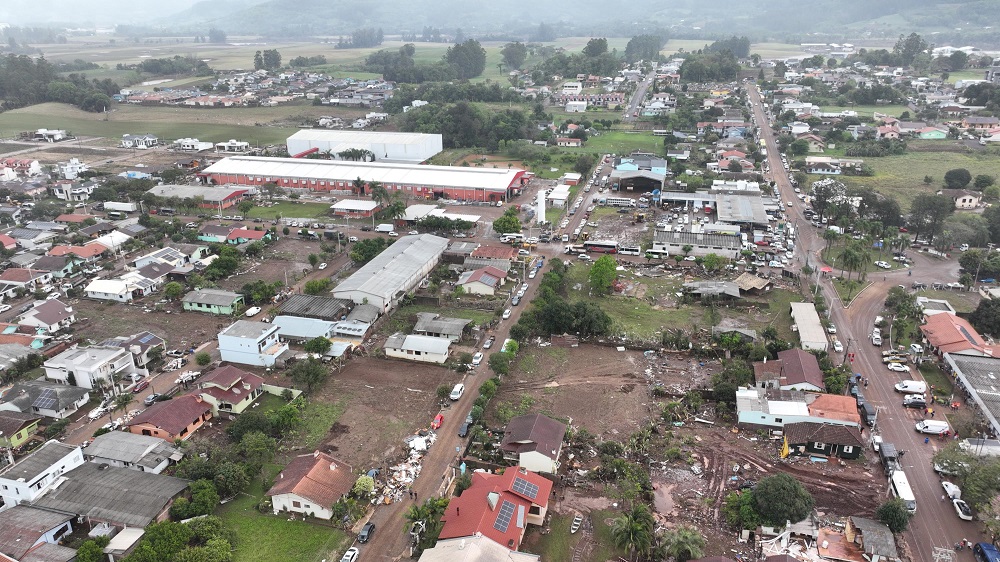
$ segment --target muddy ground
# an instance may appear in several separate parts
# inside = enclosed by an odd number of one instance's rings
[[[424,365],[412,362],[359,357],[350,360],[344,370],[333,374],[328,383],[318,390],[311,399],[332,402],[345,401],[346,410],[318,448],[334,455],[357,469],[384,466],[400,461],[405,451],[403,438],[427,428],[440,409],[435,390],[441,385],[452,386],[461,380],[460,374],[436,365]]]

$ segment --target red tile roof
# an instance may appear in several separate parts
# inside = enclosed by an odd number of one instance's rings
[[[809,394],[815,397],[813,401],[808,404],[808,409],[811,416],[816,417],[834,420],[844,421],[861,425],[861,419],[857,409],[857,403],[854,397],[850,396],[827,394]]]
[[[299,455],[290,461],[276,479],[275,483],[266,495],[270,497],[285,494],[294,494],[328,508],[338,501],[341,497],[352,490],[356,477],[351,467],[327,454],[318,451],[311,454]]]
[[[173,399],[156,403],[132,419],[128,424],[130,426],[148,424],[163,430],[176,437],[186,427],[205,414],[211,414],[212,406],[193,394],[186,394]]]
[[[494,246],[482,245],[472,251],[471,256],[479,258],[500,259],[514,259],[517,255],[517,249],[509,246]]]
[[[198,383],[202,393],[210,395],[220,402],[226,402],[235,404],[241,402],[261,387],[263,383],[263,378],[255,374],[247,372],[232,366],[228,365],[214,370],[204,377]],[[244,384],[250,387],[245,389]]]
[[[57,256],[72,254],[84,258],[89,258],[96,257],[109,250],[104,246],[95,242],[84,246],[66,245],[54,246],[49,250],[48,255]]]
[[[988,347],[986,343],[969,322],[953,314],[944,313],[932,315],[926,318],[926,323],[919,328],[931,346],[938,349],[941,353],[956,352],[973,349],[982,351]]]
[[[815,356],[799,348],[781,351],[777,355],[783,366],[781,373],[785,380],[784,384],[788,385],[803,384],[811,384],[821,390],[825,388],[822,371]]]
[[[2,245],[4,249],[15,249],[17,246],[17,241],[11,237],[5,234],[0,234],[0,245]]]
[[[536,473],[509,468],[501,475],[474,472],[471,486],[459,497],[451,500],[442,519],[444,525],[438,538],[442,539],[472,536],[479,533],[513,550],[517,550],[524,535],[527,515],[533,504],[545,509],[552,489],[552,482]],[[514,490],[514,483],[518,478],[537,487],[537,493],[532,498]]]
[[[465,282],[466,284],[474,282],[479,282],[495,288],[501,284],[506,277],[506,273],[496,268],[489,266],[474,271]]]
[[[253,240],[259,240],[263,239],[266,233],[265,231],[250,230],[241,228],[237,228],[230,232],[227,239],[230,240],[244,239]]]
[[[9,268],[0,275],[0,281],[6,282],[23,283],[27,283],[33,280],[49,273],[44,271],[35,270],[31,270],[23,268]]]

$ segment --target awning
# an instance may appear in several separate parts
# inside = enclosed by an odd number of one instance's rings
[[[824,267],[820,268],[820,271],[824,273],[830,273],[834,270],[831,267],[827,266],[822,266]]]

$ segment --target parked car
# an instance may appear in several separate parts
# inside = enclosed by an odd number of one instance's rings
[[[391,231],[386,234],[390,237],[397,237],[399,236],[397,232],[395,231]]]
[[[465,438],[468,434],[471,427],[471,422],[466,421],[459,429],[457,436],[461,438]]]
[[[507,309],[503,312],[502,317],[502,319],[508,319],[510,318],[512,313],[511,310],[512,309]]]
[[[927,403],[926,399],[923,395],[917,394],[912,395],[908,395],[904,397],[902,405],[906,408],[910,408],[923,409],[927,407]]]
[[[887,364],[887,368],[891,371],[897,372],[908,373],[910,372],[910,367],[901,363],[891,362]]]
[[[143,381],[138,382],[133,389],[132,393],[139,393],[148,388],[149,382],[145,380],[141,380]]]
[[[839,341],[835,341],[833,345],[835,353],[836,352],[841,353],[844,351],[844,347],[842,343]]]
[[[460,399],[464,393],[465,387],[463,383],[457,383],[449,395],[449,400],[456,401]],[[482,355],[480,352],[478,355]]]
[[[170,357],[179,358],[184,356],[184,354],[181,350],[173,349],[166,352],[166,355]]]
[[[342,558],[340,562],[357,562],[359,554],[359,549],[356,547],[350,547],[345,553]]]
[[[484,349],[490,349],[495,341],[497,336],[493,335],[488,338],[484,343],[482,347]]]
[[[327,268],[328,266],[329,265],[325,262],[323,262],[319,264],[318,267],[319,270],[323,270]]]
[[[476,366],[480,365],[484,356],[483,352],[478,352],[473,355],[472,361],[472,365]]]
[[[961,489],[956,485],[948,481],[942,481],[941,484],[947,496],[952,499],[960,499],[962,494]]]
[[[359,543],[366,543],[370,541],[375,532],[376,527],[374,523],[368,521],[363,527],[359,534],[357,539]]]
[[[252,317],[261,312],[262,308],[258,306],[254,306],[249,308],[245,311],[245,316],[248,317]]]
[[[431,425],[431,429],[439,429],[443,424],[444,418],[443,414],[438,413],[432,421]]]
[[[832,334],[836,334],[837,333],[837,329],[835,325],[831,323],[827,328],[828,333]]]
[[[973,513],[971,509],[965,501],[956,498],[952,500],[953,505],[959,518],[966,521],[973,521]]]
[[[12,309],[12,306],[5,304],[1,305],[0,306],[0,313],[8,311]]]
[[[146,397],[143,401],[144,405],[148,407],[153,405],[162,395],[158,393],[153,393]]]

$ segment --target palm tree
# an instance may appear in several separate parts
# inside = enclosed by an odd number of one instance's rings
[[[653,546],[653,518],[647,507],[642,504],[637,504],[624,514],[613,521],[611,530],[612,540],[617,547],[627,550],[632,555],[646,555]]]
[[[380,205],[385,206],[389,197],[389,191],[379,182],[373,181],[369,183],[369,187],[372,199]]]
[[[364,196],[366,193],[366,182],[359,177],[357,177],[352,183],[352,187],[356,194]]]
[[[697,529],[690,526],[681,526],[674,530],[669,530],[664,533],[662,539],[667,556],[671,556],[679,562],[684,562],[702,557],[705,541]]]
[[[848,281],[849,280],[853,271],[860,267],[860,257],[853,245],[848,245],[840,254],[839,259],[841,266],[842,276],[846,269]]]
[[[828,228],[828,229],[824,231],[822,235],[823,239],[827,242],[826,247],[828,251],[833,242],[835,242],[841,237],[837,231]]]
[[[136,399],[133,393],[122,393],[117,395],[116,395],[111,404],[109,410],[109,421],[113,419],[115,412],[127,410],[128,406]]]

